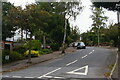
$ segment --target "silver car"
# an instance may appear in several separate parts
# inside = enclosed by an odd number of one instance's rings
[[[77,47],[77,49],[86,49],[86,47],[84,43],[85,42],[78,42]]]

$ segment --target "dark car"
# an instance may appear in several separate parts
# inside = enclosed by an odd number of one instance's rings
[[[86,47],[84,43],[85,42],[78,42],[77,47],[77,49],[86,49]]]

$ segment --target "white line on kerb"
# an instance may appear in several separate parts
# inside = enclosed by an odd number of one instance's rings
[[[18,78],[23,78],[20,76],[13,76],[11,77]]]
[[[78,61],[79,60],[76,60],[67,64],[65,65],[68,66]]]
[[[86,55],[82,57],[82,59],[88,56],[89,55]]]
[[[57,71],[61,69],[62,68],[58,68],[54,70],[43,75],[37,78],[47,77],[46,76]]]

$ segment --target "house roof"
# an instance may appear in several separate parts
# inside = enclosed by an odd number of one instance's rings
[[[114,10],[118,11],[119,10],[116,6],[116,4],[120,4],[120,0],[91,0],[92,3],[97,7],[103,7],[109,10]]]

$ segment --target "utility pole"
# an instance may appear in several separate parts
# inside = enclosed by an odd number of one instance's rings
[[[117,4],[116,5],[117,10],[118,8],[117,15],[118,27],[118,50],[120,53],[120,33],[119,35],[120,31],[120,2]]]
[[[120,13],[120,1],[117,5],[116,3],[116,8],[118,9],[117,14],[118,27],[118,80],[120,77],[120,23],[119,25],[120,19],[118,18],[120,18],[119,14],[120,15],[119,11]]]

